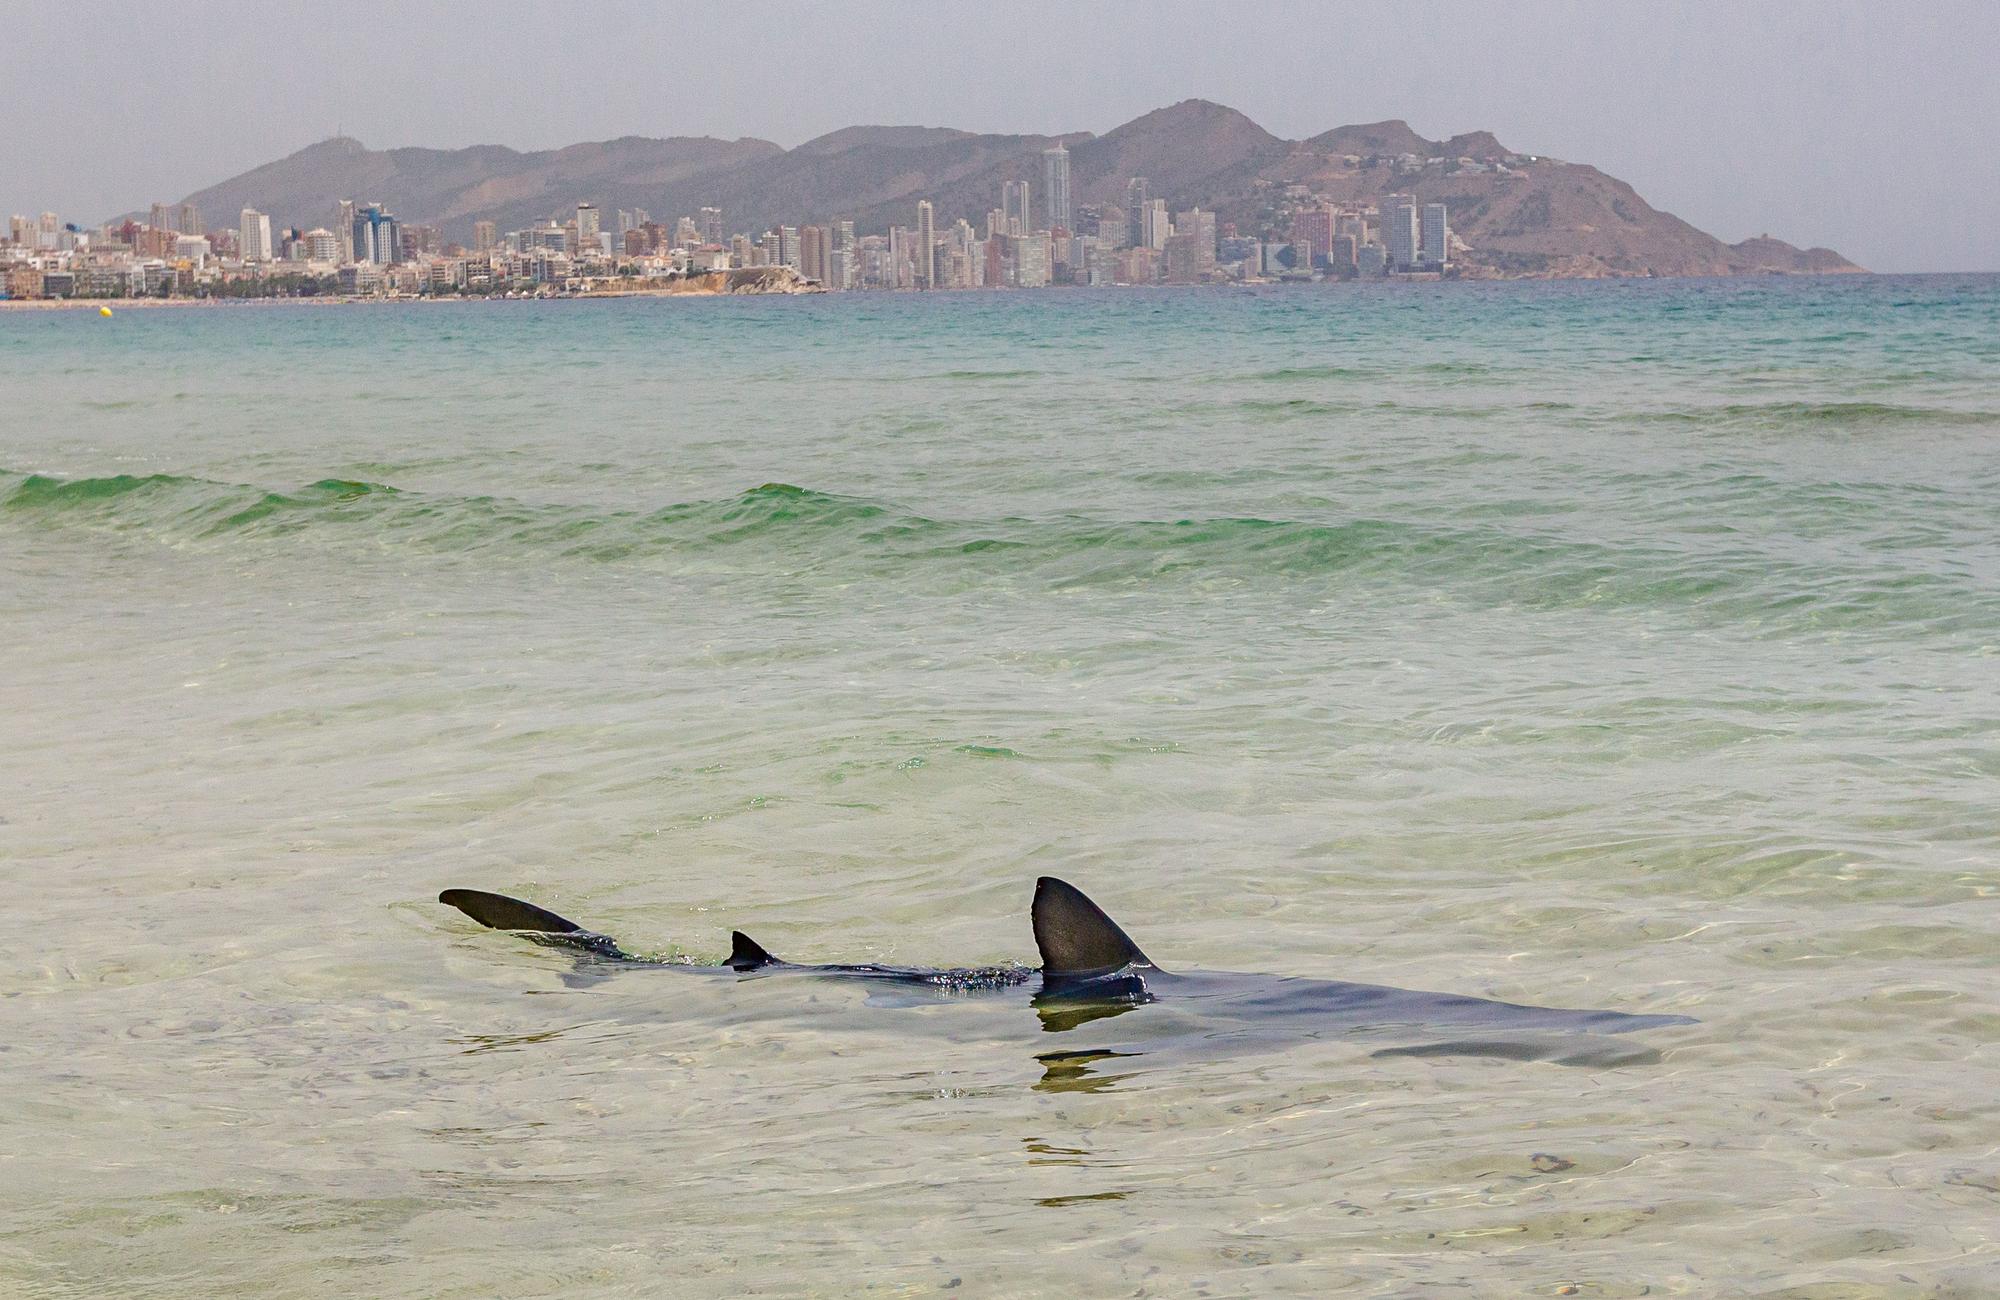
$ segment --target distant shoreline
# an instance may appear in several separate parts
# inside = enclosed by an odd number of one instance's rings
[[[0,312],[86,310],[109,307],[115,312],[131,309],[388,306],[473,304],[480,303],[551,303],[641,299],[769,298],[776,297],[821,298],[823,294],[659,292],[636,291],[517,297],[482,295],[244,297],[240,298],[0,299]],[[1859,279],[1900,276],[2000,274],[1984,272],[1879,272],[1865,271],[1815,272],[1784,272],[1707,276],[1512,277],[1469,277],[1452,281],[1428,277],[1408,283],[1480,285],[1518,284],[1668,282],[1695,280],[1750,282]],[[1136,290],[1285,287],[1306,289],[1403,283],[1387,280],[1377,282],[1357,280],[1295,284],[1274,280],[1246,283],[1161,285],[1050,286],[1050,290],[1081,289]],[[1008,289],[925,291],[864,290],[836,296],[873,297],[979,297]]]

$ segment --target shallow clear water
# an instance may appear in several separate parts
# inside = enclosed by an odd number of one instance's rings
[[[0,1293],[35,1295],[1147,1294],[1988,1295],[2000,1284],[2000,278],[1936,278],[1095,293],[0,314],[0,874],[15,938],[0,958]],[[1007,997],[882,1007],[851,986],[639,972],[575,987],[565,956],[477,928],[432,900],[450,884],[521,893],[649,951],[717,960],[734,925],[790,958],[959,965],[1034,960],[1026,907],[1038,873],[1084,886],[1163,964],[1345,978],[1555,1005],[1694,1015],[1618,1065],[1374,1055],[1367,1040],[1229,1043],[1051,1068],[1037,1057],[1082,1045]]]

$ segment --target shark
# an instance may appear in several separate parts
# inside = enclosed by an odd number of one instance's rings
[[[1165,1051],[1182,1056],[1203,1056],[1335,1037],[1380,1043],[1374,1056],[1480,1056],[1592,1066],[1639,1064],[1660,1059],[1652,1049],[1611,1046],[1611,1035],[1699,1023],[1687,1015],[1547,1007],[1363,983],[1284,975],[1211,970],[1171,971],[1154,962],[1108,914],[1074,885],[1045,875],[1036,884],[1030,916],[1041,965],[930,968],[868,963],[801,963],[783,959],[737,930],[726,958],[714,964],[652,958],[628,952],[614,939],[529,902],[484,890],[446,889],[438,900],[485,926],[572,951],[592,974],[642,968],[741,980],[794,977],[862,982],[896,1001],[985,995],[1024,998],[1048,1033],[1067,1033],[1121,1016],[1120,1033],[1093,1045],[1036,1054],[1046,1071],[1044,1087],[1090,1086],[1094,1069],[1106,1062]]]

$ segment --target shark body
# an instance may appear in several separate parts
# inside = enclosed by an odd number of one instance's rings
[[[898,997],[1024,995],[1048,1032],[1063,1032],[1139,1010],[1153,1013],[1118,1026],[1127,1041],[1039,1056],[1051,1072],[1081,1073],[1098,1060],[1152,1053],[1166,1040],[1182,1050],[1204,1044],[1208,1053],[1331,1036],[1394,1040],[1376,1055],[1477,1055],[1586,1064],[1626,1064],[1658,1059],[1650,1050],[1606,1048],[1602,1035],[1696,1023],[1689,1016],[1545,1007],[1344,981],[1225,971],[1171,972],[1156,965],[1104,911],[1073,886],[1052,876],[1039,879],[1031,913],[1041,967],[922,968],[871,964],[801,964],[782,960],[740,932],[733,932],[729,958],[715,965],[658,961],[628,954],[614,940],[527,902],[483,891],[448,889],[438,899],[487,926],[577,951],[592,966],[658,969],[694,975],[741,978],[792,975],[863,982]]]

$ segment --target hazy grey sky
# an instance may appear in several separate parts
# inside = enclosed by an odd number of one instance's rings
[[[1014,0],[1003,6],[894,0],[691,4],[274,0],[219,8],[113,3],[82,18],[73,6],[3,0],[0,31],[9,47],[0,98],[0,213],[52,210],[85,223],[192,191],[342,130],[373,147],[494,143],[535,149],[629,134],[759,136],[787,146],[853,123],[918,123],[984,131],[1106,130],[1149,109],[1197,95],[1235,106],[1278,134],[1296,138],[1340,124],[1400,116],[1433,138],[1483,127],[1516,149],[1593,163],[1630,182],[1650,201],[1730,241],[1766,231],[1801,245],[1827,244],[1876,270],[2000,270],[2000,0],[1887,3],[1584,3],[1532,0],[1474,4],[1388,3],[1085,4]]]

